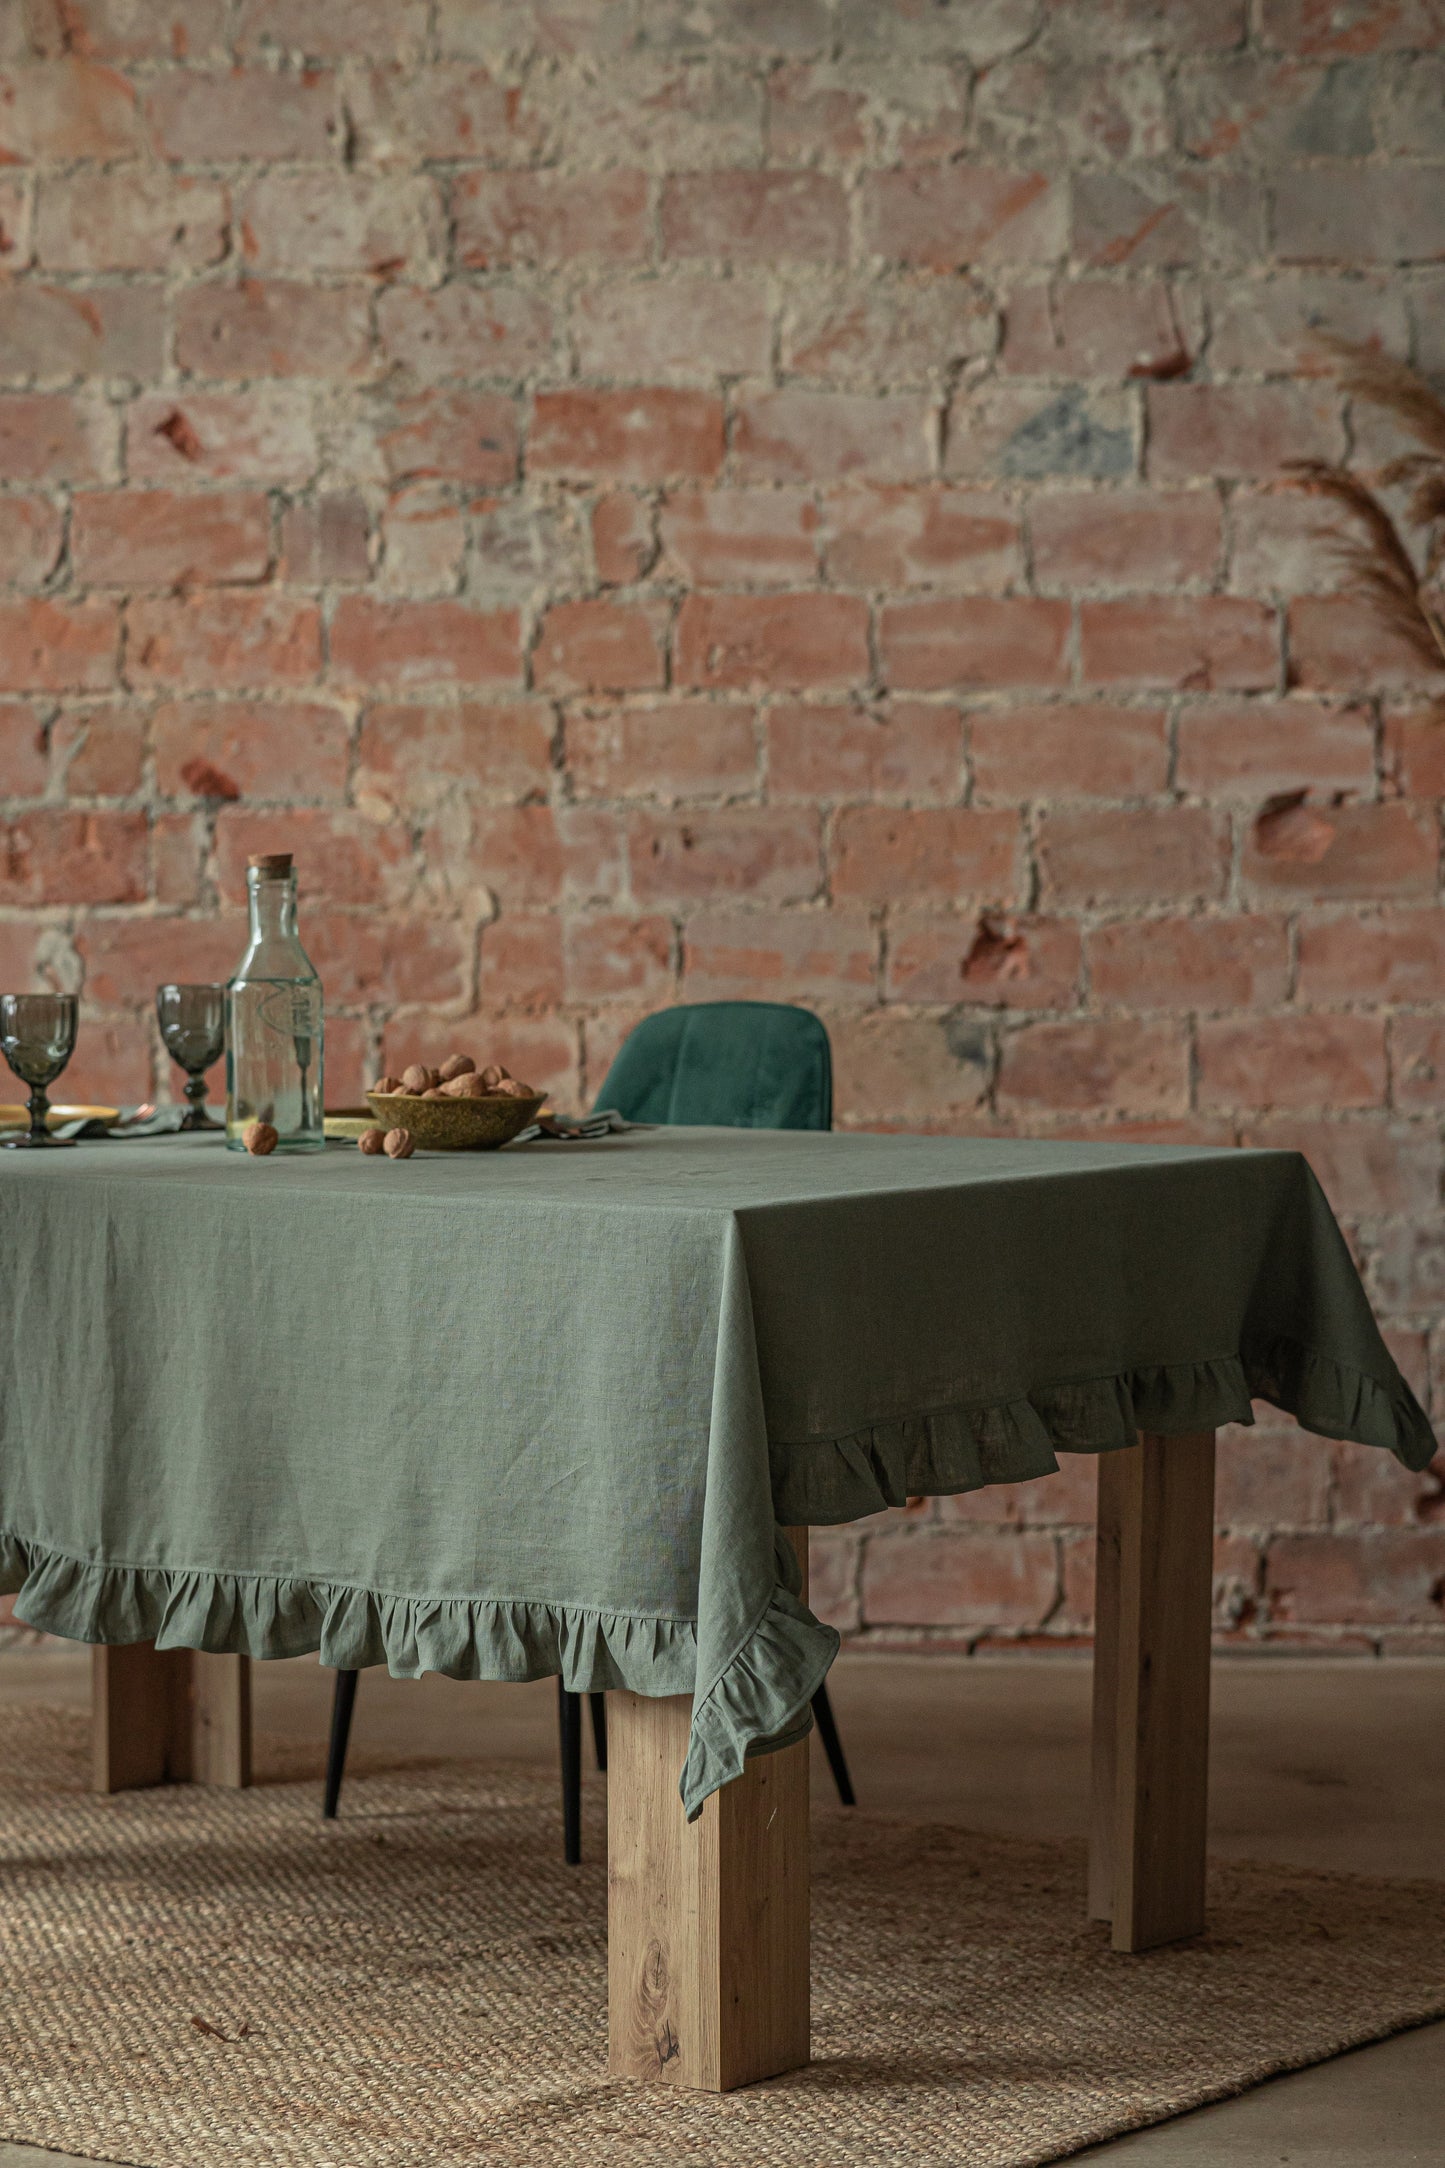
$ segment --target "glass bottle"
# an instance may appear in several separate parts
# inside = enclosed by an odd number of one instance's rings
[[[278,1130],[278,1152],[323,1150],[323,995],[319,976],[300,943],[296,921],[296,881],[291,854],[269,854],[248,861],[249,946],[227,988],[227,1147],[244,1151],[242,1131],[251,1120],[263,1120]]]

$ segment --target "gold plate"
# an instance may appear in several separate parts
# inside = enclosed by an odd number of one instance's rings
[[[96,1105],[63,1104],[52,1105],[49,1111],[47,1126],[54,1129],[80,1119],[97,1119],[112,1123],[119,1119],[120,1108]],[[0,1128],[29,1127],[29,1109],[24,1106],[0,1105]]]

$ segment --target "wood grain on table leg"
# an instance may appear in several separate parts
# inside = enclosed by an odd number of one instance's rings
[[[92,1652],[92,1784],[101,1793],[187,1780],[240,1788],[251,1782],[250,1659],[237,1655],[200,1655],[184,1649],[157,1651],[151,1642],[118,1647],[95,1647]]]
[[[742,1775],[709,1798],[698,1821],[687,1824],[678,1794],[678,1776],[687,1754],[691,1698],[653,1699],[619,1691],[608,1696],[609,2010],[612,2073],[721,2092],[802,2066],[809,2058],[808,1742],[748,1760]]]
[[[1144,1436],[1136,1448],[1100,1455],[1095,1632],[1093,1807],[1089,1883],[1090,1916],[1112,1919],[1114,1949],[1135,1952],[1195,1935],[1203,1929],[1209,1733],[1210,1632],[1214,1475],[1214,1433]]]

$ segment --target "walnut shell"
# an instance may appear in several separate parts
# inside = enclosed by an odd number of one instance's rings
[[[443,1084],[438,1095],[447,1098],[479,1098],[487,1096],[486,1088],[481,1077],[473,1071],[468,1071]]]
[[[469,1055],[457,1053],[450,1056],[442,1065],[439,1071],[440,1082],[445,1085],[475,1071],[475,1063]]]
[[[369,1089],[380,1095],[391,1095],[401,1092],[403,1088],[401,1080],[389,1074],[381,1076]]]
[[[421,1094],[425,1100],[440,1100],[446,1095],[440,1086],[433,1086]]]
[[[503,1077],[495,1087],[496,1094],[524,1098],[537,1096],[530,1085],[508,1077]]]
[[[509,1073],[504,1066],[497,1064],[489,1064],[481,1072],[483,1082],[488,1091],[494,1091],[500,1083],[508,1077]]]
[[[437,1072],[421,1064],[412,1064],[401,1075],[400,1090],[409,1095],[420,1096],[438,1084]]]
[[[242,1129],[242,1140],[248,1153],[254,1156],[267,1156],[275,1150],[279,1141],[278,1132],[271,1124],[260,1120],[253,1120]]]
[[[385,1133],[380,1127],[372,1127],[362,1131],[357,1140],[358,1149],[367,1156],[376,1156],[384,1150]]]
[[[386,1155],[393,1159],[406,1159],[413,1155],[415,1147],[411,1134],[406,1128],[395,1128],[385,1134],[383,1148]]]

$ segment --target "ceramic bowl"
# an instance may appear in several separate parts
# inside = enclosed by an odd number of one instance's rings
[[[368,1101],[379,1125],[385,1129],[406,1128],[419,1149],[431,1150],[486,1150],[505,1145],[534,1120],[545,1101],[541,1095],[524,1098],[501,1094],[481,1098],[431,1099],[411,1095],[367,1093]]]

